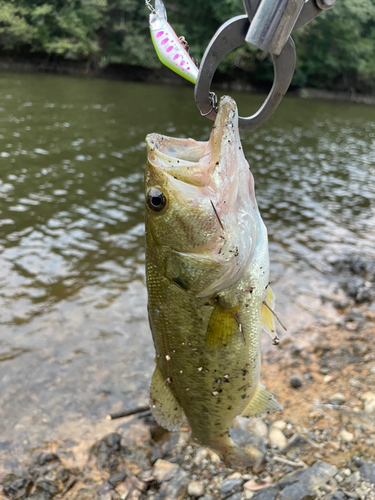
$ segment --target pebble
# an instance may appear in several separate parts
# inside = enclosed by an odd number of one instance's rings
[[[279,420],[272,423],[272,427],[276,428],[282,431],[283,431],[287,428],[287,424],[286,422],[282,420]]]
[[[340,431],[338,436],[339,436],[340,439],[344,441],[349,442],[353,441],[354,437],[354,434],[343,429],[343,430]]]
[[[369,392],[365,392],[362,396],[362,398],[361,398],[365,403],[364,409],[366,413],[372,414],[370,413],[375,413],[375,393]]]
[[[220,490],[221,498],[225,499],[234,494],[242,490],[242,487],[245,481],[241,478],[234,478],[232,479],[228,479],[224,480],[221,486]]]
[[[174,464],[164,460],[159,459],[154,463],[153,475],[158,482],[162,482],[167,481],[173,477],[180,468],[179,464]]]
[[[276,427],[272,426],[271,427],[269,433],[269,439],[271,447],[276,448],[282,449],[283,448],[287,445],[287,439],[281,430]]]
[[[188,484],[187,491],[188,495],[198,498],[198,497],[202,497],[204,494],[205,486],[204,488],[204,483],[201,481],[192,481]]]
[[[252,498],[252,500],[276,500],[277,496],[278,496],[279,490],[277,487],[268,487],[256,493]]]
[[[181,500],[185,499],[187,488],[189,481],[189,476],[188,472],[184,471],[179,465],[178,469],[173,476],[171,480],[163,482],[160,488],[158,498],[161,500]]]
[[[266,423],[260,418],[254,418],[250,420],[249,420],[246,425],[246,430],[249,432],[253,433],[256,437],[260,438],[265,439],[268,437],[268,427]]]
[[[335,405],[343,405],[346,401],[346,396],[340,393],[335,393],[337,394],[332,395],[329,400],[330,404]]]
[[[292,374],[289,379],[289,383],[292,388],[300,388],[303,384],[303,378],[298,374]]]

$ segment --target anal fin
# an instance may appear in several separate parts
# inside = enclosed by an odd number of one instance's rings
[[[283,408],[276,400],[272,394],[266,390],[262,384],[258,384],[257,389],[251,400],[244,410],[241,414],[242,417],[260,416],[266,413],[269,414],[282,410]]]
[[[156,367],[152,378],[150,390],[150,408],[155,418],[159,425],[170,431],[176,431],[181,427],[184,417],[183,411],[167,383],[165,381],[159,368]]]

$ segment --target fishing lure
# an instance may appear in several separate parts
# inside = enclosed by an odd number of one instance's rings
[[[157,54],[161,62],[170,69],[195,85],[199,70],[191,58],[186,49],[186,43],[183,37],[179,38],[167,21],[167,16],[165,7],[162,0],[155,0],[155,8],[152,7],[148,0],[145,0],[146,5],[151,11],[149,18],[151,37]]]

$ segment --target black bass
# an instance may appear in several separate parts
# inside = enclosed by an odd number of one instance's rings
[[[274,298],[269,283],[269,264],[267,232],[256,203],[253,178],[243,152],[239,136],[237,104],[229,97],[223,97],[220,102],[218,114],[208,143],[190,139],[176,139],[152,133],[146,138],[148,161],[145,177],[146,215],[146,267],[149,317],[156,353],[156,365],[150,389],[150,403],[153,414],[160,425],[170,430],[178,430],[186,414],[195,439],[220,453],[228,466],[253,465],[253,459],[235,445],[228,434],[233,418],[239,415],[248,417],[281,410],[281,406],[260,383],[260,336],[263,328],[277,340],[273,316]]]

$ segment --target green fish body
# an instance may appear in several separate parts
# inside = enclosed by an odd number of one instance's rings
[[[232,421],[237,415],[252,416],[283,409],[260,383],[260,340],[262,327],[276,337],[272,311],[274,300],[269,284],[269,266],[267,232],[255,201],[253,178],[243,153],[239,136],[237,106],[231,98],[225,96],[220,102],[217,118],[208,142],[198,142],[191,139],[175,139],[155,134],[147,136],[148,163],[145,175],[146,215],[146,269],[149,319],[156,352],[156,366],[151,384],[150,401],[152,411],[159,424],[170,430],[178,430],[186,414],[194,436],[199,442],[216,450],[228,465],[254,465],[254,459],[236,446],[228,434]]]

